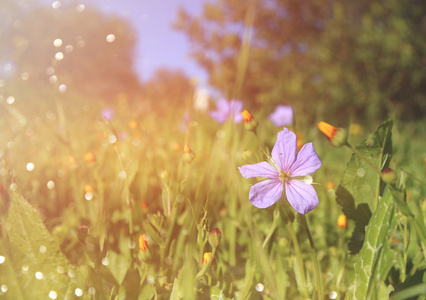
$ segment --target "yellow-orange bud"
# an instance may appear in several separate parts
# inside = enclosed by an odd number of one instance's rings
[[[185,144],[184,147],[184,153],[183,157],[185,161],[191,163],[195,156],[195,154],[191,149],[188,144]]]
[[[337,220],[337,226],[340,228],[346,228],[347,226],[347,219],[346,215],[343,214],[339,216]]]
[[[246,129],[246,130],[251,131],[255,131],[258,125],[258,124],[256,120],[255,121],[252,115],[246,110],[245,110],[241,112],[244,121],[244,125]]]
[[[207,264],[210,259],[212,255],[212,253],[210,252],[205,252],[203,256],[203,262],[202,262],[204,265]]]

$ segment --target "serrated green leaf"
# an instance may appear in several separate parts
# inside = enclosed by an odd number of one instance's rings
[[[396,222],[392,222],[395,217],[395,204],[390,190],[386,189],[384,194],[379,203],[379,207],[373,215],[366,229],[364,244],[360,252],[359,258],[355,264],[355,280],[354,284],[346,295],[346,299],[371,299],[373,291],[380,282],[385,279],[386,274],[382,273],[388,271],[387,268],[381,267],[381,259],[389,259],[387,255],[384,255],[384,246],[388,236],[393,230],[392,226],[396,226]]]
[[[374,169],[363,159],[356,153],[353,154],[346,168],[340,184],[336,192],[337,199],[337,203],[342,206],[342,210],[348,219],[354,220],[356,224],[349,247],[353,255],[358,253],[362,246],[365,232],[365,227],[368,223],[372,214],[375,210],[380,196],[384,187],[381,183],[380,176],[377,171],[384,167],[386,167],[392,154],[391,130],[393,125],[393,121],[386,121],[380,125],[374,133],[370,135],[355,149],[362,155],[372,163],[375,167]]]
[[[21,286],[20,287],[11,282],[10,284],[16,288],[21,288],[21,292],[10,290],[11,295],[16,295],[16,299],[19,299],[19,295],[24,295],[24,299],[47,299],[51,291],[55,292],[58,298],[63,298],[71,292],[72,287],[71,279],[67,274],[71,272],[75,273],[74,267],[68,261],[61,251],[59,244],[46,228],[37,211],[24,199],[16,192],[11,195],[11,205],[6,225],[7,233],[9,237],[10,245],[10,251],[14,252],[16,251],[22,254],[22,261],[16,262],[15,269],[16,274],[21,274],[23,265],[28,269],[23,276],[19,278]],[[38,277],[43,279],[37,279],[35,275],[38,271]],[[10,280],[14,280],[11,276]]]

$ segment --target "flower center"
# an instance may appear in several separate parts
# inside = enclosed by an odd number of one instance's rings
[[[284,183],[289,181],[290,179],[290,174],[288,172],[280,171],[279,178],[280,181]]]

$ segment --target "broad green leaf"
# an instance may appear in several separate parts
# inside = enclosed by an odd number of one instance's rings
[[[391,131],[393,123],[392,121],[386,121],[379,126],[376,131],[361,143],[356,149],[376,167],[374,169],[363,159],[356,153],[353,154],[346,168],[342,179],[336,193],[337,199],[337,203],[342,206],[342,210],[348,219],[354,220],[356,225],[352,237],[349,248],[353,254],[358,253],[362,246],[365,227],[368,223],[372,214],[376,209],[379,197],[382,193],[383,186],[381,186],[380,176],[377,171],[387,166],[392,153]]]
[[[9,291],[13,299],[19,299],[23,295],[25,299],[47,299],[50,293],[56,293],[58,299],[63,299],[72,292],[75,288],[72,283],[69,275],[76,274],[75,268],[71,265],[61,251],[59,244],[46,228],[37,211],[24,199],[16,192],[11,195],[11,205],[6,225],[7,233],[9,237],[10,245],[10,251],[22,254],[20,262],[16,261],[14,266],[16,274],[24,274],[19,277],[19,282],[20,286],[16,283],[16,279],[12,276],[6,278],[6,282],[12,287]],[[14,291],[13,288],[20,288],[22,291]]]
[[[396,215],[395,210],[395,204],[390,190],[386,188],[384,195],[379,201],[378,208],[373,215],[366,229],[366,233],[364,243],[355,266],[355,280],[354,285],[350,287],[348,294],[346,295],[346,299],[371,299],[377,287],[385,278],[389,269],[382,266],[382,258],[385,260],[383,264],[388,264],[389,256],[385,251],[387,237],[393,230],[392,226],[396,226],[394,219]]]

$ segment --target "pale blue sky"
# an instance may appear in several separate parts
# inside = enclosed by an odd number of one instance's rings
[[[120,16],[129,21],[137,32],[137,45],[135,53],[135,69],[142,80],[148,79],[158,67],[166,67],[174,69],[182,69],[190,77],[197,77],[202,85],[206,83],[207,74],[197,66],[189,56],[189,46],[187,37],[182,33],[173,29],[172,24],[176,19],[179,5],[183,7],[192,13],[199,14],[202,10],[203,4],[207,0],[80,0],[85,6],[97,6],[101,12],[108,14],[115,14]]]

